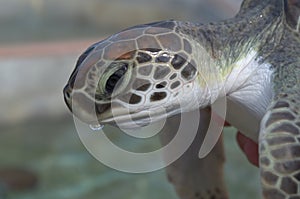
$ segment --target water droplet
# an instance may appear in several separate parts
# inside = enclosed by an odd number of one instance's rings
[[[104,127],[104,125],[98,124],[90,124],[89,127],[94,131],[99,131],[103,129]]]

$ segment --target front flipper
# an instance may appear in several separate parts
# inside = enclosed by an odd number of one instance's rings
[[[291,91],[279,94],[278,96],[271,105],[262,122],[262,126],[260,134],[260,138],[259,142],[260,146],[260,157],[261,177],[263,188],[263,194],[265,199],[300,199],[300,90],[293,90]]]
[[[200,111],[200,121],[197,135],[191,146],[189,148],[179,159],[166,168],[169,181],[174,185],[177,192],[181,199],[228,199],[228,196],[224,182],[223,175],[223,167],[225,159],[223,148],[223,139],[221,137],[212,151],[204,159],[199,159],[198,153],[206,134],[209,125],[211,114],[209,109],[204,109]],[[180,121],[180,116],[175,116],[168,119],[167,123],[168,127],[161,135],[161,140],[164,145],[168,143],[173,137],[177,130],[176,127]]]

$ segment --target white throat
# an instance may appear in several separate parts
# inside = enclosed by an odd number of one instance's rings
[[[244,58],[238,61],[236,65],[232,71],[228,76],[225,84],[225,88],[227,96],[227,115],[226,120],[234,126],[244,134],[249,137],[255,141],[257,141],[260,127],[260,123],[273,96],[272,77],[273,72],[270,68],[270,63],[260,63],[261,58],[257,56],[257,52],[253,50]]]

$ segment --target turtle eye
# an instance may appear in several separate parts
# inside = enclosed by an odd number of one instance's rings
[[[126,72],[128,68],[128,65],[126,64],[124,64],[107,79],[105,87],[105,91],[109,94],[112,94],[113,92],[116,88],[116,86],[121,84],[120,80],[124,75]]]

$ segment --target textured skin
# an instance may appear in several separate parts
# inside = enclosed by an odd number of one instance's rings
[[[300,91],[296,86],[291,89],[286,89],[277,95],[276,99],[272,103],[268,111],[263,120],[260,141],[260,162],[262,182],[264,188],[263,193],[265,198],[285,198],[290,199],[295,198],[299,198],[300,194],[300,147],[299,143],[300,139],[300,107],[299,103],[300,95]]]
[[[199,127],[197,135],[193,143],[187,151],[176,161],[166,168],[168,179],[174,186],[180,198],[185,199],[228,199],[228,195],[223,177],[223,168],[225,161],[225,157],[222,136],[214,148],[204,159],[199,159],[198,152],[203,142],[204,137],[205,137],[210,120],[211,114],[208,108],[200,110],[201,117],[199,123]],[[173,137],[177,130],[176,128],[180,121],[180,116],[173,116],[167,120],[167,127],[161,134],[162,144],[167,144]],[[166,158],[169,156],[166,153]]]
[[[114,123],[111,113],[111,104],[120,104],[115,107],[122,117],[125,109],[138,123],[146,124],[148,118],[144,115],[140,116],[139,111],[154,108],[154,119],[159,120],[163,117],[159,112],[161,105],[166,109],[168,118],[175,115],[181,111],[175,102],[182,100],[184,111],[198,110],[209,105],[217,96],[210,96],[206,98],[198,105],[193,97],[199,95],[201,89],[214,90],[218,83],[231,72],[237,62],[254,50],[258,53],[260,67],[266,63],[273,72],[270,84],[272,85],[272,102],[263,110],[265,114],[261,120],[260,131],[253,131],[254,137],[259,135],[260,160],[263,194],[264,199],[300,199],[300,76],[300,43],[299,28],[300,0],[244,0],[240,11],[235,18],[222,22],[207,24],[195,24],[186,22],[168,21],[136,26],[116,34],[102,42],[96,43],[81,56],[64,91],[66,103],[76,116],[86,122],[93,122],[90,113],[95,107],[98,120],[102,123]],[[196,158],[197,146],[201,145],[208,120],[209,110],[202,110],[204,116],[199,123],[204,126],[199,129],[197,138],[191,147],[182,157],[167,168],[170,179],[182,199],[197,199],[228,198],[223,181],[223,169],[224,155],[222,151],[222,140],[220,140],[210,155],[204,159],[200,160]],[[113,85],[107,84],[109,77],[113,78],[125,74],[124,69],[131,70],[132,78],[125,75],[125,80],[133,79],[133,83],[114,95],[109,92]],[[170,127],[162,138],[164,144],[172,135],[172,124],[176,123],[176,117],[169,119]],[[207,77],[207,82],[203,81],[199,74]],[[188,61],[183,63],[179,55],[183,56]],[[143,87],[135,87],[137,81]],[[92,95],[96,88],[96,96]],[[201,97],[209,94],[201,93]],[[96,107],[88,106],[94,103]],[[122,122],[127,121],[123,116]],[[198,66],[193,68],[190,64]]]
[[[299,19],[300,13],[300,1],[296,0],[287,0],[286,3],[286,14],[287,22],[293,29],[297,29],[298,33],[300,29],[300,17]]]
[[[288,199],[300,198],[300,179],[298,174],[300,173],[300,147],[299,143],[300,139],[300,82],[300,38],[299,33],[292,29],[296,29],[296,23],[289,22],[295,26],[284,25],[284,30],[281,41],[272,54],[268,55],[268,59],[275,69],[274,78],[274,87],[275,95],[272,103],[263,119],[260,135],[260,161],[262,181],[264,189],[263,194],[265,198],[279,199],[283,198]],[[299,10],[299,7],[293,9],[292,5],[287,9]],[[295,1],[295,5],[299,6],[300,1]]]
[[[264,198],[269,199],[293,199],[300,198],[300,102],[300,39],[296,21],[299,16],[299,7],[300,1],[291,1],[287,2],[279,1],[244,1],[243,7],[231,26],[232,21],[227,21],[220,25],[208,25],[206,30],[202,28],[194,33],[189,33],[200,40],[208,42],[212,41],[209,46],[213,54],[217,54],[218,49],[226,43],[229,43],[230,48],[227,52],[223,50],[220,56],[222,62],[225,60],[229,62],[236,58],[243,48],[246,50],[250,46],[259,49],[258,51],[263,59],[261,62],[268,62],[274,70],[273,83],[274,87],[274,99],[263,119],[261,126],[260,137],[259,141],[260,147],[260,163]],[[283,21],[284,12],[283,11],[283,3],[290,3],[285,6],[286,11],[293,11],[292,14],[288,12],[287,22]],[[241,26],[245,24],[245,20],[251,21],[257,26],[248,26],[240,30]],[[231,39],[226,38],[220,39],[225,31],[227,34],[234,33],[235,37]],[[259,20],[258,15],[263,15],[270,18],[267,20]],[[244,17],[252,11],[258,13],[246,18]],[[233,50],[236,44],[242,45],[237,48],[239,52]],[[253,30],[263,34],[254,34]],[[261,12],[257,11],[261,5]],[[232,59],[227,59],[223,57],[232,57]],[[241,34],[236,34],[239,29]],[[231,65],[227,63],[226,66]]]

